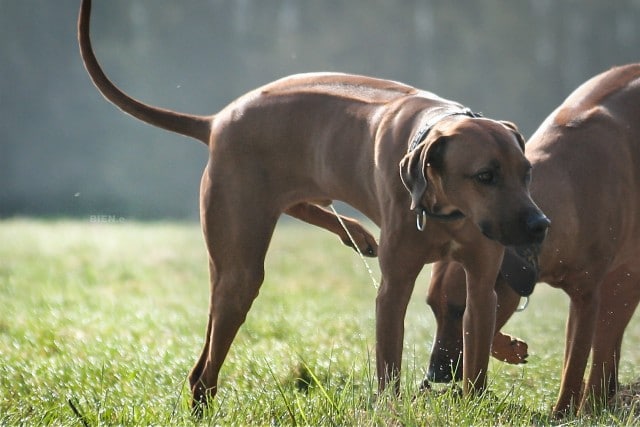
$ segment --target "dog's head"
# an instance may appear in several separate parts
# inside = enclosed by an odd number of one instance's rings
[[[424,210],[438,214],[449,214],[458,211],[478,226],[484,235],[505,245],[523,245],[542,242],[550,222],[530,198],[529,187],[531,166],[524,154],[524,140],[513,124],[508,122],[457,115],[446,117],[434,124],[424,140],[400,161],[401,179],[411,196],[411,209],[419,213]]]

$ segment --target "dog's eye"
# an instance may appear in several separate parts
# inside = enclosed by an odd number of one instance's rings
[[[488,171],[482,171],[478,173],[474,176],[474,179],[479,183],[485,185],[491,185],[496,183],[496,176],[494,172],[490,170],[486,170]]]

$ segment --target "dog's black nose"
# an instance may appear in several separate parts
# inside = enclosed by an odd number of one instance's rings
[[[541,213],[530,214],[526,221],[526,225],[528,233],[537,240],[541,241],[546,235],[547,230],[552,222],[543,214]]]

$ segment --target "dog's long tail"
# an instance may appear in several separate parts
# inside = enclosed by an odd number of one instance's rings
[[[163,109],[145,104],[129,96],[112,83],[100,67],[93,50],[90,38],[90,24],[91,0],[82,0],[78,21],[78,39],[83,62],[93,82],[104,97],[126,113],[151,125],[194,138],[208,145],[210,136],[212,116],[202,116],[186,114]]]

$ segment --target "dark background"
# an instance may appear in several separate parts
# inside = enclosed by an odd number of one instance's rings
[[[526,137],[580,83],[611,66],[640,60],[640,0],[488,0],[484,1],[294,0],[95,0],[92,20],[94,47],[108,75],[128,93],[146,102],[185,112],[209,115],[248,90],[285,75],[308,71],[339,71],[365,74],[402,81],[460,102],[493,118],[516,121]],[[196,219],[199,180],[207,155],[204,145],[148,126],[124,115],[102,99],[91,84],[79,58],[75,31],[78,0],[0,0],[0,216],[107,216],[115,218],[163,218]]]

